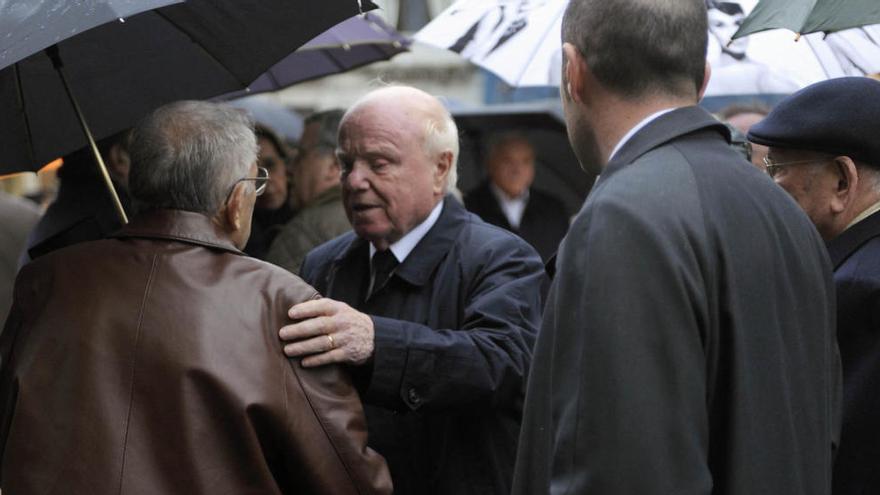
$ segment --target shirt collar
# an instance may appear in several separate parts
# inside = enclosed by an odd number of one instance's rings
[[[875,213],[880,211],[880,201],[877,202],[867,208],[849,223],[844,230],[846,230]]]
[[[403,263],[412,251],[424,237],[437,221],[443,208],[444,200],[441,200],[434,208],[426,219],[396,242],[392,244],[389,248],[399,263]],[[370,260],[377,251],[374,245],[369,243]]]
[[[632,137],[640,130],[659,117],[675,109],[676,108],[667,108],[650,115],[637,124],[624,135],[614,148],[607,161],[610,162],[617,153],[626,143]]]
[[[526,188],[524,192],[520,196],[516,197],[510,197],[496,185],[493,182],[489,181],[489,186],[491,191],[496,198],[500,202],[511,203],[526,202],[529,197],[529,188]]]

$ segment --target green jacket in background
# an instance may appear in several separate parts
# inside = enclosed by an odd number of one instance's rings
[[[317,197],[312,204],[307,206],[286,224],[282,228],[270,247],[266,260],[295,274],[299,273],[300,267],[307,253],[316,247],[350,230],[351,226],[345,213],[342,201],[341,186],[334,186]]]

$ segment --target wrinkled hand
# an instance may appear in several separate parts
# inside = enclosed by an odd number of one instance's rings
[[[372,356],[374,349],[374,328],[372,320],[369,316],[354,309],[345,303],[325,298],[300,303],[289,309],[288,316],[299,322],[280,328],[279,335],[282,340],[291,342],[284,346],[284,353],[290,357],[304,357],[301,364],[306,367],[314,367],[334,363],[343,363],[355,365],[362,365]]]

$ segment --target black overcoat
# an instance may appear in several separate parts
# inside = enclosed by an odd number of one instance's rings
[[[880,375],[880,213],[875,213],[850,228],[828,243],[829,251],[834,268],[834,279],[837,290],[838,312],[838,334],[844,378],[843,417],[840,448],[834,466],[834,495],[854,495],[880,493],[880,475],[877,468],[880,461]]]
[[[364,289],[369,279],[369,244],[349,232],[311,251],[303,264],[302,276],[326,296],[344,302],[372,316],[375,329],[375,353],[370,365],[353,370],[356,380],[360,382],[368,421],[370,446],[386,457],[397,494],[437,494],[460,495],[509,494],[526,376],[541,315],[541,289],[546,280],[541,260],[533,248],[512,233],[488,224],[468,212],[452,197],[447,196],[439,219],[381,290],[364,302]]]
[[[481,217],[484,221],[511,231],[520,236],[535,248],[545,261],[555,254],[559,244],[567,231],[569,224],[569,215],[563,202],[550,195],[534,188],[530,189],[528,198],[519,227],[515,229],[508,221],[491,189],[488,181],[484,181],[480,186],[467,194],[464,200],[467,209]]]
[[[835,335],[834,293],[827,251],[817,233],[797,204],[767,177],[729,148],[727,129],[698,107],[685,107],[663,115],[635,134],[606,167],[562,244],[530,375],[513,493],[520,495],[561,494],[828,494],[840,372]]]

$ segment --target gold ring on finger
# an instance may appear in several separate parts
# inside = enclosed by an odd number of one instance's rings
[[[329,341],[330,347],[330,349],[335,349],[335,342],[333,338],[330,334],[325,334]]]

